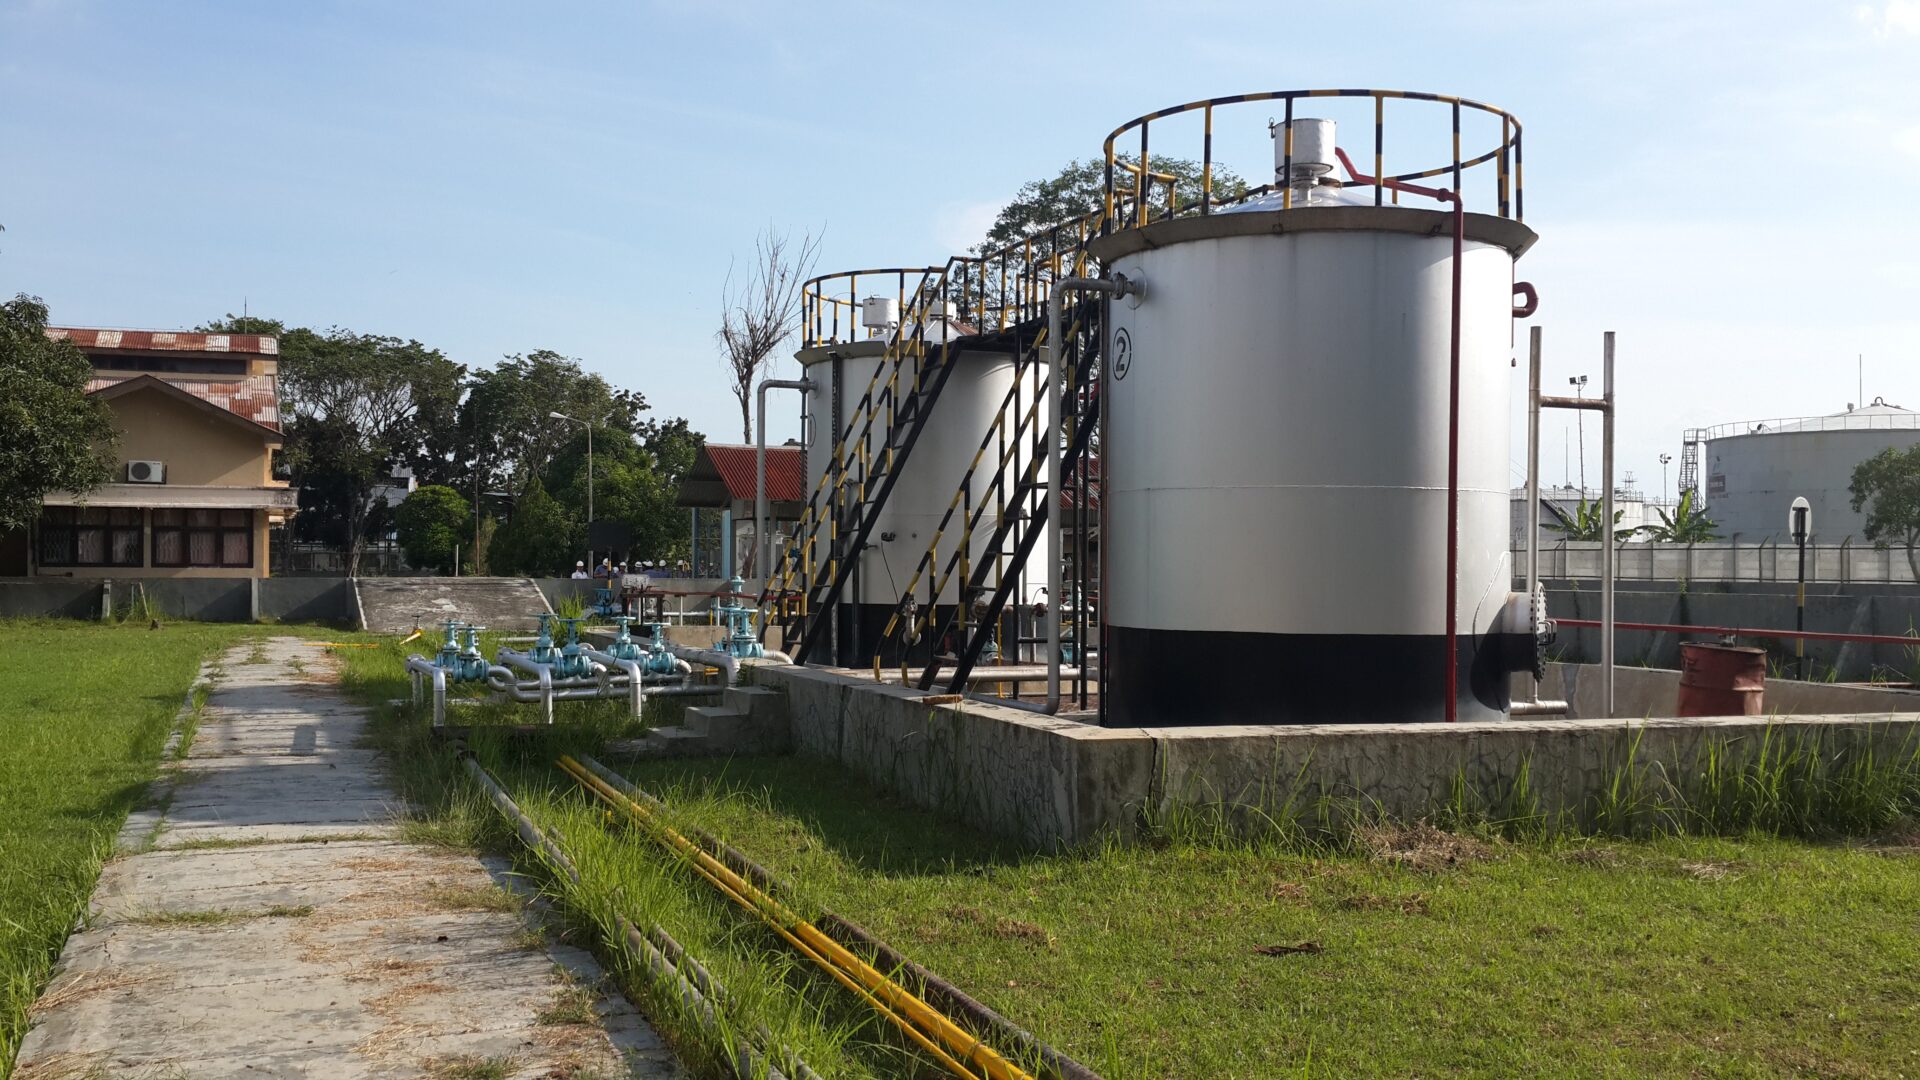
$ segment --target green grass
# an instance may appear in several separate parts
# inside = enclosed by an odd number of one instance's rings
[[[140,803],[202,660],[237,641],[268,632],[259,627],[168,622],[158,631],[133,620],[120,625],[47,620],[0,622],[0,784],[0,1076],[8,1072],[27,1023],[27,1013],[83,906],[126,815]]]
[[[717,832],[796,884],[791,902],[807,913],[830,905],[1111,1079],[1374,1075],[1890,1076],[1920,1073],[1920,934],[1920,833],[1914,748],[1873,755],[1774,731],[1756,756],[1706,741],[1694,776],[1676,778],[1627,758],[1585,822],[1542,819],[1526,771],[1492,797],[1463,791],[1435,814],[1455,831],[1385,825],[1356,807],[1272,807],[1249,836],[1247,816],[1194,811],[1161,816],[1144,843],[1041,856],[893,800],[840,768],[801,758],[642,763],[627,773],[670,802],[673,820]],[[471,748],[582,867],[583,882],[565,885],[536,865],[408,709],[381,709],[373,728],[403,792],[425,809],[419,830],[446,843],[510,851],[553,896],[572,940],[596,943],[618,985],[643,1006],[699,1075],[718,1075],[716,1047],[644,977],[623,943],[608,939],[614,913],[668,930],[735,992],[727,1036],[761,1023],[826,1076],[913,1076],[923,1065],[866,1011],[656,846],[589,803],[551,763],[632,726],[586,706],[548,732],[508,734],[532,709],[466,707],[454,715],[476,726]],[[404,696],[395,657],[368,649],[349,656],[345,684],[365,701]]]
[[[1312,848],[1289,842],[1165,843],[1050,856],[1027,855],[935,816],[896,805],[836,767],[789,759],[649,763],[628,771],[642,786],[669,797],[676,817],[713,829],[796,883],[805,900],[829,904],[1110,1078],[1410,1075],[1912,1075],[1920,1066],[1920,941],[1911,920],[1920,903],[1920,828],[1879,843],[1812,843],[1763,835],[1622,840],[1466,838],[1433,830],[1366,829],[1350,846]]]

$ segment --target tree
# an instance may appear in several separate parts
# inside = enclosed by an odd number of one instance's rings
[[[1908,564],[1916,580],[1920,580],[1920,556],[1916,552],[1916,542],[1920,542],[1920,445],[1904,449],[1887,448],[1856,466],[1850,479],[1851,508],[1857,514],[1870,505],[1864,534],[1877,548],[1886,549],[1896,540],[1904,547]]]
[[[278,336],[287,332],[283,322],[279,320],[228,313],[221,318],[196,327],[197,332],[229,334],[248,334]]]
[[[547,467],[556,450],[581,431],[578,425],[552,419],[550,413],[557,412],[610,427],[624,437],[635,432],[649,406],[641,393],[614,389],[601,376],[584,371],[581,361],[549,350],[510,355],[493,368],[474,370],[468,378],[466,399],[459,404],[456,425],[429,430],[421,473],[438,482],[471,487],[476,468],[486,489],[516,492]]]
[[[1019,304],[1029,273],[1050,266],[1056,248],[1065,257],[1080,237],[1081,227],[1076,222],[1105,208],[1106,166],[1104,157],[1069,161],[1056,176],[1024,183],[996,216],[985,237],[970,250],[973,255],[988,258],[984,266],[960,270],[962,280],[949,283],[946,298],[957,305],[965,317],[977,318],[984,324],[997,318],[1003,295],[1009,304]],[[1150,166],[1154,173],[1172,177],[1173,203],[1182,209],[1198,206],[1202,191],[1202,164],[1185,159],[1153,157]],[[1249,185],[1233,171],[1215,163],[1211,179],[1212,202],[1216,205],[1236,201],[1245,196]],[[1122,154],[1116,156],[1115,189],[1122,196],[1115,205],[1122,213],[1129,209],[1133,175],[1124,167],[1137,163],[1138,157]],[[1149,191],[1152,212],[1164,212],[1169,204],[1166,182],[1156,180]],[[1062,265],[1061,274],[1077,273],[1078,267]],[[1085,225],[1087,230],[1097,230],[1096,220]]]
[[[1663,509],[1656,509],[1662,524],[1641,527],[1652,541],[1690,544],[1718,539],[1717,525],[1694,501],[1694,490],[1687,489],[1671,515]]]
[[[38,298],[21,295],[0,305],[0,432],[6,433],[0,440],[0,533],[24,527],[37,517],[45,495],[56,490],[85,494],[111,477],[117,433],[110,407],[85,393],[93,367],[72,343],[46,337],[47,308]]]
[[[1550,502],[1545,504],[1557,520],[1553,522],[1544,523],[1543,527],[1562,534],[1570,541],[1602,542],[1606,532],[1602,524],[1603,508],[1600,502],[1589,503],[1583,495],[1572,515]],[[1612,533],[1616,542],[1628,540],[1636,530],[1631,528],[1623,529],[1615,528]],[[1618,526],[1624,514],[1624,510],[1615,510],[1611,524]]]
[[[630,530],[629,558],[672,561],[689,556],[689,511],[677,505],[677,482],[690,468],[701,438],[690,431],[684,418],[646,424],[639,439],[608,429],[597,429],[594,436],[595,512],[600,520],[624,522]],[[580,432],[555,454],[541,478],[543,488],[552,494],[576,521],[583,515],[586,499],[586,463],[585,432]]]
[[[417,342],[335,328],[322,334],[300,328],[281,335],[281,404],[287,420],[285,457],[300,493],[301,514],[295,520],[305,531],[317,529],[346,553],[347,574],[355,576],[376,507],[370,497],[372,488],[390,476],[395,465],[410,459],[422,440],[425,418],[447,415],[448,403],[458,399],[462,369],[439,352]]]
[[[441,485],[426,485],[418,488],[407,496],[394,513],[397,538],[409,561],[415,567],[449,569],[455,565],[456,553],[460,548],[473,546],[469,530],[473,521],[470,503],[453,488]]]
[[[985,237],[972,251],[983,256],[1030,237],[1035,238],[1036,260],[1051,251],[1051,238],[1041,235],[1056,226],[1063,226],[1105,207],[1106,169],[1104,157],[1070,161],[1055,177],[1023,183],[1009,203],[1000,210]],[[1179,207],[1197,206],[1202,194],[1202,164],[1185,159],[1152,157],[1150,167],[1154,173],[1174,176],[1173,188]],[[1211,181],[1212,203],[1220,204],[1239,200],[1249,188],[1245,181],[1231,170],[1214,163]],[[1137,164],[1137,157],[1118,155],[1114,182],[1117,190],[1130,190],[1131,174],[1119,166]],[[1157,209],[1165,208],[1165,183],[1156,182],[1157,195],[1150,202]]]
[[[551,497],[538,477],[533,477],[518,500],[510,519],[498,531],[487,548],[488,569],[497,574],[519,574],[531,576],[566,576],[585,548],[579,524],[561,504]]]
[[[715,335],[722,351],[722,364],[742,412],[743,442],[753,443],[752,408],[756,384],[769,358],[798,329],[800,290],[816,262],[818,242],[811,234],[803,235],[797,251],[789,253],[789,236],[769,227],[756,239],[754,263],[750,273],[736,287],[731,267],[722,291],[722,325]]]

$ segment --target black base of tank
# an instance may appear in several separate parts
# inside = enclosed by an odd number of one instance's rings
[[[1313,635],[1150,629],[1107,626],[1105,724],[1112,726],[1363,724],[1444,721],[1446,642],[1443,635]],[[1509,673],[1530,664],[1533,642],[1528,635],[1495,634],[1458,638],[1458,720],[1498,719],[1509,705]]]

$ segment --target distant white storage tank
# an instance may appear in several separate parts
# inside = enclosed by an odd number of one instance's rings
[[[1693,436],[1704,444],[1703,499],[1722,537],[1749,543],[1786,536],[1789,505],[1796,496],[1809,499],[1815,531],[1821,543],[1839,543],[1848,536],[1862,539],[1866,515],[1852,511],[1850,485],[1854,467],[1887,448],[1905,449],[1920,443],[1920,414],[1876,399],[1871,404],[1826,416],[1731,423],[1699,431]]]
[[[974,346],[961,350],[928,419],[892,489],[840,603],[846,606],[838,628],[840,662],[864,667],[889,618],[896,609],[979,448],[1015,385],[1015,359],[1008,353]],[[898,334],[913,335],[917,326],[900,324],[899,306],[891,300],[861,302],[863,321],[873,336],[844,341],[814,341],[795,353],[813,387],[806,395],[807,436],[805,441],[809,497],[820,488],[823,475],[836,466],[835,445],[869,393],[881,402],[892,361],[887,350]],[[919,332],[927,345],[923,364],[938,362],[941,344],[969,336],[973,329],[956,319],[950,305],[937,305]],[[1047,553],[1043,536],[1027,563],[1036,569],[1013,595],[1016,602],[1030,602],[1044,585]],[[914,595],[923,605],[964,527],[957,518],[948,524],[934,578],[922,577]],[[886,453],[887,408],[882,404],[864,442],[870,460]],[[966,507],[978,507],[988,496],[993,453],[971,479]],[[970,548],[970,564],[990,554],[991,512],[986,514]],[[856,424],[840,454],[849,471],[856,467],[861,426]],[[941,606],[956,603],[962,582],[956,571],[933,602]],[[916,366],[911,362],[902,369],[898,402],[911,391]],[[1032,403],[1037,380],[1030,376],[1019,389],[1022,408]],[[812,546],[813,566],[822,565],[828,551],[824,539]],[[1018,467],[1024,467],[1030,455],[1016,452]]]
[[[1374,204],[1371,183],[1348,187],[1369,205],[1323,205],[1299,192],[1288,210],[1272,196],[1252,208],[1141,224],[1103,237],[1092,248],[1108,271],[1142,283],[1144,299],[1111,301],[1104,431],[1107,722],[1115,725],[1353,723],[1445,720],[1447,669],[1458,672],[1458,720],[1499,719],[1508,707],[1508,674],[1532,654],[1532,636],[1509,622],[1509,397],[1515,263],[1536,235],[1511,217],[1467,213],[1461,270],[1457,602],[1446,610],[1453,215],[1450,210]],[[1318,120],[1294,150],[1333,149],[1331,125]],[[1457,654],[1445,652],[1448,620],[1458,628]],[[1295,175],[1302,189],[1323,184],[1314,175]]]

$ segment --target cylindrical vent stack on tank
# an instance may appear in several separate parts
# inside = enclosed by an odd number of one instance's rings
[[[863,667],[872,662],[880,635],[902,598],[948,507],[1015,381],[1016,363],[1011,353],[961,341],[970,329],[938,309],[919,332],[926,345],[919,364],[938,365],[943,343],[956,350],[952,370],[857,560],[854,575],[841,596],[837,655],[841,664]],[[915,325],[900,326],[897,304],[870,301],[862,306],[877,316],[891,310],[894,327],[871,326],[877,336],[844,342],[819,342],[795,354],[813,385],[805,404],[811,425],[806,453],[810,493],[835,464],[835,440],[856,415],[860,400],[877,371],[874,396],[879,401],[892,361],[887,346],[898,334],[914,335]],[[935,598],[930,591],[965,526],[957,510],[945,531],[934,575],[923,575],[914,591],[917,602],[944,607],[957,603],[962,583],[955,572]],[[975,508],[987,499],[996,449],[973,475],[966,505]],[[887,413],[882,404],[865,443],[870,461],[887,450]],[[987,512],[969,548],[970,562],[994,557],[989,544],[994,514]],[[917,362],[909,361],[901,372],[895,415],[912,389]],[[850,474],[855,469],[861,424],[856,422],[842,453]],[[1042,541],[1028,561],[1035,587],[1044,583],[1045,546]],[[825,528],[818,530],[810,555],[817,571],[828,554]],[[937,643],[922,641],[907,653],[910,660],[921,663]],[[1029,375],[1020,391],[1023,407],[1038,391],[1037,379]],[[1024,469],[1032,454],[1018,451],[1013,469]],[[1015,603],[1029,599],[1030,587],[1014,593]],[[850,482],[846,492],[849,505],[856,487]]]
[[[1458,719],[1499,718],[1508,706],[1508,674],[1531,655],[1531,634],[1508,632],[1509,398],[1514,263],[1535,235],[1514,219],[1466,215],[1460,330],[1457,606],[1446,612],[1449,385],[1454,220],[1452,210],[1372,205],[1370,185],[1363,205],[1296,205],[1169,220],[1115,232],[1093,244],[1107,271],[1144,283],[1143,301],[1111,303],[1103,463],[1106,510],[1106,723],[1117,725],[1352,723],[1444,720],[1447,664],[1458,665]],[[1448,618],[1458,626],[1457,656],[1445,654]]]

